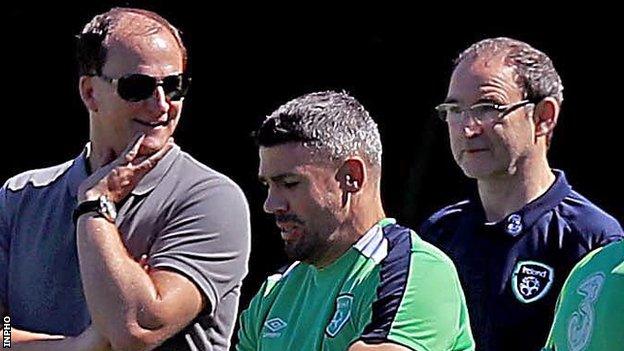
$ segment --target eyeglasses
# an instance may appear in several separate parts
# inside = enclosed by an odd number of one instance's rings
[[[444,121],[450,123],[454,123],[462,121],[462,113],[473,118],[479,122],[490,122],[495,120],[499,120],[503,118],[514,111],[518,108],[530,104],[534,104],[529,100],[523,100],[521,101],[504,105],[486,102],[482,103],[478,103],[462,109],[457,103],[443,103],[435,107],[439,118]]]
[[[154,91],[158,86],[162,86],[164,92],[167,97],[173,101],[181,100],[186,94],[190,85],[191,78],[187,75],[182,73],[180,74],[167,76],[161,79],[142,74],[131,74],[118,78],[112,78],[101,74],[99,76],[117,88],[117,92],[120,97],[126,101],[135,102],[141,101],[146,99],[153,95]]]

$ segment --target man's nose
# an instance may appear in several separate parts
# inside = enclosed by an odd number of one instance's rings
[[[463,115],[462,125],[462,129],[463,133],[466,138],[472,138],[477,136],[483,133],[483,124],[479,121],[473,116],[467,113]]]
[[[264,211],[268,213],[273,214],[279,212],[284,212],[288,211],[288,204],[283,198],[279,196],[276,191],[269,188],[263,207]]]

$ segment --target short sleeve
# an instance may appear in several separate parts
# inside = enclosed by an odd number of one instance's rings
[[[242,312],[239,321],[238,342],[236,346],[236,351],[257,351],[258,339],[264,321],[264,317],[262,314],[262,304],[267,285],[266,281],[251,301],[247,309]]]
[[[471,332],[467,308],[463,292],[454,266],[448,257],[434,247],[412,234],[411,239],[419,243],[411,248],[409,255],[389,255],[387,259],[395,262],[385,262],[385,266],[389,268],[386,273],[382,270],[382,284],[379,289],[377,298],[373,303],[371,322],[366,326],[360,339],[366,343],[377,344],[390,342],[400,344],[415,350],[474,350],[474,342]]]
[[[181,273],[195,283],[210,304],[209,308],[212,313],[224,295],[241,284],[242,280],[247,273],[250,245],[250,222],[248,205],[244,195],[238,186],[229,180],[221,179],[212,179],[195,185],[184,194],[184,199],[179,201],[163,231],[155,239],[150,249],[148,264],[152,267],[168,269]]]

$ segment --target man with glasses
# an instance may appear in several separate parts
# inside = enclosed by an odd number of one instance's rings
[[[246,273],[249,248],[249,214],[245,197],[237,185],[225,176],[199,163],[173,143],[171,137],[178,124],[185,94],[189,84],[186,51],[177,29],[156,13],[138,9],[114,8],[90,21],[78,37],[79,91],[90,117],[90,143],[76,159],[55,167],[27,172],[10,179],[0,190],[0,312],[11,319],[13,348],[20,350],[100,350],[104,349],[227,350],[235,321],[242,279]]]
[[[525,43],[507,38],[485,39],[467,48],[456,61],[445,102],[435,108],[448,127],[451,149],[455,160],[466,176],[477,180],[478,195],[440,210],[423,223],[420,234],[447,253],[456,263],[465,292],[477,348],[484,351],[510,350],[539,350],[547,336],[557,296],[566,277],[576,262],[592,249],[621,238],[623,234],[619,223],[571,188],[562,171],[550,169],[547,153],[563,99],[561,80],[548,56]]]

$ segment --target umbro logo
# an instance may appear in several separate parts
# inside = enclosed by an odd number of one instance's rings
[[[287,323],[278,317],[267,320],[264,324],[264,328],[265,326],[266,331],[264,331],[262,337],[272,338],[276,338],[282,335],[280,331],[286,327]]]

